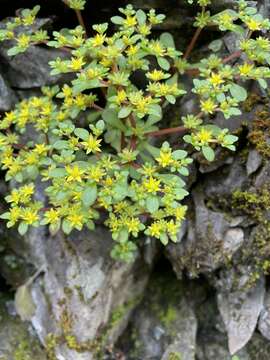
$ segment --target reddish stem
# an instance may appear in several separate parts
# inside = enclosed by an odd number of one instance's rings
[[[193,36],[191,41],[188,46],[183,57],[185,59],[187,59],[190,55],[190,54],[192,51],[195,45],[202,30],[202,28],[198,27],[195,32]]]
[[[236,58],[240,57],[242,53],[242,51],[240,50],[238,51],[236,51],[230,55],[224,58],[222,62],[224,63],[222,64],[225,64]]]
[[[187,130],[184,126],[180,126],[178,127],[168,128],[155,131],[146,133],[145,135],[148,136],[153,137],[157,137],[169,134],[175,134],[173,133],[183,134],[187,132]]]

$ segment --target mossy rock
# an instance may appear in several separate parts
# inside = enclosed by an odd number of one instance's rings
[[[0,295],[0,360],[46,360],[45,350],[42,349],[37,338],[30,334],[28,324],[23,322],[17,317],[9,315],[6,308],[5,303],[9,299],[4,297]]]

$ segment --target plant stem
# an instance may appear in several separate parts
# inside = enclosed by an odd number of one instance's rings
[[[188,46],[183,57],[185,59],[187,59],[190,55],[190,54],[192,51],[195,45],[202,30],[202,28],[200,27],[198,27],[195,32],[193,36],[191,41]]]
[[[230,55],[224,58],[222,62],[224,63],[222,64],[225,64],[236,58],[240,57],[242,53],[242,52],[243,51],[239,50],[237,51],[236,51]]]
[[[187,132],[187,128],[184,127],[184,126],[180,126],[178,127],[168,128],[155,131],[146,133],[145,135],[148,136],[153,137],[157,137],[169,134],[175,134],[173,133],[183,134]]]
[[[87,33],[86,26],[84,20],[82,16],[82,14],[80,10],[75,10],[77,18],[79,23],[85,31],[85,36],[87,39]]]

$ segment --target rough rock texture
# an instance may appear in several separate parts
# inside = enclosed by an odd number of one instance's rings
[[[50,333],[58,339],[55,351],[57,359],[63,359],[74,360],[95,358],[95,354],[101,350],[104,350],[106,345],[115,341],[126,323],[130,312],[138,302],[144,290],[148,277],[149,269],[138,256],[134,264],[117,263],[110,258],[110,252],[112,245],[112,241],[108,233],[100,228],[93,232],[83,232],[74,234],[71,238],[66,239],[62,236],[45,239],[44,263],[46,268],[44,276],[32,286],[32,296],[37,308],[32,323],[44,345]]]
[[[49,360],[81,360],[98,359],[113,360],[230,360],[235,352],[240,360],[269,360],[270,320],[270,295],[268,282],[264,280],[264,273],[269,265],[269,243],[270,239],[269,204],[266,194],[260,193],[264,187],[269,193],[270,175],[269,155],[258,146],[262,139],[257,137],[254,122],[258,117],[258,112],[270,110],[266,98],[267,92],[253,86],[249,89],[259,95],[259,100],[245,105],[243,115],[226,120],[220,115],[213,120],[220,126],[236,132],[240,138],[238,150],[236,154],[216,148],[216,160],[210,164],[199,156],[194,155],[195,160],[190,169],[188,184],[191,194],[188,200],[189,214],[178,235],[178,243],[169,245],[164,251],[174,270],[157,259],[160,251],[150,239],[146,239],[142,254],[138,254],[134,264],[124,264],[113,261],[110,257],[112,242],[110,235],[101,227],[94,232],[73,233],[68,239],[60,234],[51,238],[44,228],[33,231],[23,238],[0,228],[0,293],[6,291],[1,289],[2,282],[14,289],[22,285],[38,270],[43,270],[36,279],[29,283],[27,295],[17,306],[18,313],[25,314],[25,308],[35,311],[29,323],[23,323],[16,317],[8,315],[7,310],[0,304],[0,360],[45,360],[45,353],[32,335],[34,330],[45,347]],[[11,44],[7,42],[0,46],[0,113],[12,108],[17,98],[23,99],[39,92],[39,87],[61,82],[61,77],[50,77],[48,62],[58,56],[67,56],[66,53],[40,47],[31,47],[26,53],[9,59],[7,51]],[[193,34],[192,17],[196,11],[183,0],[176,0],[171,3],[164,0],[134,0],[135,7],[148,9],[152,7],[167,14],[167,20],[156,29],[170,31],[175,35],[177,47],[182,50],[186,47],[188,39]],[[173,107],[165,109],[165,120],[178,126],[181,115],[199,112],[195,95],[190,91]],[[238,49],[239,38],[235,35],[224,35],[220,56],[226,56]],[[217,0],[211,6],[214,11],[234,6],[235,0]],[[269,1],[249,1],[250,6],[258,5],[265,17],[269,12]],[[110,5],[98,4],[105,22],[114,9]],[[243,196],[237,203],[233,197],[238,190],[252,193],[251,204]],[[203,36],[212,38],[217,35],[206,31],[201,37],[201,54],[208,53]],[[264,147],[269,147],[269,133],[266,125]],[[186,87],[191,90],[192,79],[183,77]],[[38,21],[38,28],[48,24],[48,18]],[[3,198],[7,190],[1,181],[0,192]],[[172,136],[170,140],[179,145],[179,136]],[[255,141],[248,136],[255,129]],[[26,137],[31,138],[33,132],[28,129]],[[150,279],[153,263],[157,265]],[[194,50],[193,55],[196,62],[198,54]],[[48,0],[51,7],[56,1]],[[43,195],[39,190],[38,197]]]
[[[223,286],[218,295],[218,306],[225,325],[227,329],[229,350],[232,355],[245,346],[251,338],[256,327],[258,318],[263,308],[264,294],[265,290],[264,288],[264,280],[259,281],[253,288],[246,292],[243,288],[244,284],[241,284],[241,278],[240,281],[240,285],[236,292]],[[227,275],[228,278],[231,275]]]
[[[141,304],[136,310],[131,319],[127,332],[123,334],[120,342],[120,346],[124,351],[128,359],[163,360],[175,359],[188,360],[195,360],[197,321],[194,310],[183,282],[177,280],[171,269],[160,262],[160,268],[153,275],[150,280],[149,285],[145,292],[145,297]]]
[[[0,296],[0,360],[46,360],[46,354],[44,350],[40,346],[38,339],[31,330],[28,324],[22,322],[17,316],[13,316],[8,314],[8,310],[6,304],[9,299]]]

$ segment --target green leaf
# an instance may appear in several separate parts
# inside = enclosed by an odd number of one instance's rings
[[[24,321],[30,321],[32,317],[35,313],[36,307],[33,301],[29,286],[25,285],[21,285],[17,290],[15,296],[15,308],[17,313],[21,318]]]
[[[28,224],[24,222],[21,222],[18,227],[18,230],[19,234],[23,236],[24,235],[25,235],[28,229]]]
[[[258,82],[260,86],[264,89],[266,89],[268,87],[267,82],[263,79],[258,79]]]
[[[54,148],[58,150],[69,149],[69,142],[64,140],[60,140],[56,141],[53,145]]]
[[[111,17],[111,22],[117,25],[122,25],[124,21],[124,19],[122,17],[118,16],[113,16],[115,17]]]
[[[85,190],[83,191],[82,198],[83,205],[87,207],[91,206],[95,201],[97,197],[97,186],[94,184],[90,186],[87,186]]]
[[[159,199],[157,197],[153,196],[148,196],[146,200],[146,206],[147,210],[151,213],[153,213],[158,210],[159,206]]]
[[[145,12],[143,10],[139,9],[136,13],[136,17],[138,21],[139,25],[144,25],[145,23],[147,18]]]
[[[125,118],[130,114],[132,109],[129,107],[123,107],[123,109],[122,107],[118,113],[118,117],[121,118]]]
[[[117,237],[116,241],[120,243],[126,243],[128,241],[129,233],[128,235],[128,230],[126,228],[122,228],[124,229],[121,229],[117,236]]]
[[[162,69],[167,71],[168,70],[170,69],[170,65],[169,61],[164,58],[160,57],[158,57],[157,60],[158,64]]]
[[[87,141],[89,137],[89,133],[86,129],[80,128],[76,128],[74,131],[75,135],[81,139]]]
[[[161,243],[165,246],[168,244],[169,240],[167,234],[163,233],[162,235],[161,233],[159,240],[160,238]]]
[[[211,147],[207,146],[203,146],[202,148],[202,152],[204,156],[209,162],[213,161],[215,157],[215,153],[213,149]]]
[[[160,42],[166,47],[168,47],[175,48],[175,44],[173,36],[169,33],[167,32],[165,32],[161,34],[160,38]]]
[[[49,171],[49,176],[53,178],[58,178],[66,176],[66,170],[63,168],[56,168]]]
[[[186,158],[187,154],[187,152],[183,150],[176,150],[174,151],[173,151],[172,155],[173,159],[178,160],[182,160],[182,159]]]
[[[220,39],[219,39],[212,41],[208,46],[210,50],[212,50],[214,52],[219,52],[217,51],[221,50],[223,43],[224,42]]]
[[[233,98],[234,98],[238,101],[242,101],[246,100],[247,96],[247,92],[243,87],[238,85],[239,84],[232,84],[230,88],[230,92]]]
[[[69,234],[72,230],[72,227],[70,223],[65,219],[62,223],[62,229],[65,234]]]
[[[114,110],[110,109],[103,110],[102,117],[106,123],[117,129],[118,129],[124,132],[126,131],[126,128],[121,120],[119,120],[119,119],[116,112]]]
[[[175,104],[176,100],[176,98],[172,95],[166,95],[165,98],[170,104]]]

